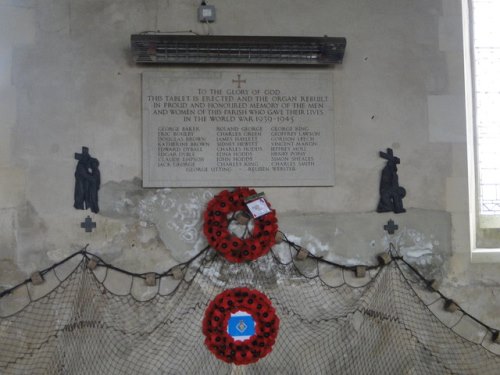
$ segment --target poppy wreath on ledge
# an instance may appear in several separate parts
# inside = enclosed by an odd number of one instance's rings
[[[278,229],[276,215],[274,210],[260,217],[254,219],[254,226],[248,238],[240,238],[229,231],[228,227],[229,223],[232,218],[228,218],[228,214],[233,216],[238,212],[248,213],[248,209],[245,203],[245,199],[256,194],[255,190],[246,188],[238,188],[233,191],[224,190],[209,201],[204,216],[204,223],[203,230],[209,244],[229,261],[239,263],[254,260],[267,253],[275,243]],[[266,202],[270,209],[270,204],[266,201]]]
[[[268,297],[259,291],[246,288],[234,288],[221,293],[212,300],[206,310],[203,322],[203,333],[206,337],[205,344],[210,351],[218,358],[228,363],[233,363],[237,365],[253,364],[271,352],[279,330],[279,319]]]

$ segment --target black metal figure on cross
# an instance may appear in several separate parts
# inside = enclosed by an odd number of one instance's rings
[[[99,213],[98,198],[98,191],[100,188],[100,179],[99,162],[97,159],[90,156],[88,147],[82,147],[82,154],[75,153],[75,158],[78,162],[75,173],[74,208],[78,209],[85,210],[90,208],[93,213]]]
[[[91,232],[93,231],[91,230],[96,228],[96,223],[92,221],[91,217],[90,216],[86,216],[88,217],[81,223],[81,228],[85,228],[85,232]]]
[[[392,211],[395,213],[402,213],[407,211],[404,208],[402,199],[406,196],[406,191],[403,187],[399,186],[399,179],[397,173],[397,166],[400,162],[400,159],[394,156],[392,149],[388,148],[387,153],[379,152],[379,156],[387,160],[387,164],[382,170],[379,190],[380,194],[380,198],[377,209],[379,213]]]

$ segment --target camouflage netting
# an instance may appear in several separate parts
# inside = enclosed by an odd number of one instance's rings
[[[348,269],[326,263],[311,256],[303,261],[293,260],[295,250],[291,247],[289,252],[272,252],[253,262],[232,265],[209,249],[180,267],[153,276],[154,286],[144,285],[148,275],[136,275],[116,268],[83,250],[56,266],[42,272],[45,282],[39,286],[27,281],[0,299],[4,316],[0,320],[0,374],[229,374],[456,374],[499,374],[500,367],[499,345],[492,343],[491,337],[495,332],[477,323],[460,309],[453,313],[444,311],[442,294],[428,289],[402,259],[394,259],[388,265],[370,268],[365,277],[358,278]],[[241,286],[247,286],[261,291],[270,298],[280,319],[279,333],[272,352],[255,364],[236,366],[217,359],[205,346],[201,325],[206,307],[215,296],[225,290]],[[5,316],[5,306],[17,306],[17,311]],[[89,267],[89,259],[97,260],[97,267]],[[473,334],[463,336],[467,330]]]

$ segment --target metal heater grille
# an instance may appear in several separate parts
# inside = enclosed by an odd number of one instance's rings
[[[346,44],[346,38],[318,37],[282,37],[260,36],[208,36],[186,35],[144,34],[133,34],[131,38],[131,45],[134,61],[139,64],[262,64],[284,64],[329,65],[342,63]]]

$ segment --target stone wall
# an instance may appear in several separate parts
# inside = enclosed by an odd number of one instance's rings
[[[209,25],[197,23],[196,13],[199,2],[180,0],[0,0],[0,287],[7,288],[26,278],[30,272],[47,266],[86,244],[113,264],[138,271],[160,271],[194,254],[205,242],[199,234],[202,206],[217,189],[141,189],[141,73],[147,70],[168,71],[169,67],[143,67],[132,64],[129,48],[129,35],[147,30],[170,32],[191,30],[203,34],[342,36],[348,38],[344,64],[334,68],[335,145],[335,188],[262,188],[278,213],[281,229],[311,250],[345,262],[367,261],[386,247],[390,239],[381,228],[391,216],[401,225],[395,238],[405,254],[430,275],[438,275],[446,292],[474,314],[499,328],[498,307],[498,266],[469,264],[464,96],[460,1],[456,0],[380,1],[325,0],[276,2],[272,1],[216,0],[217,22]],[[102,213],[94,217],[98,229],[89,235],[79,227],[87,212],[73,210],[74,156],[85,145],[100,160],[103,185],[100,196]],[[399,180],[408,192],[405,204],[409,212],[396,216],[376,214],[379,175],[384,163],[377,152],[391,146],[401,161]]]

